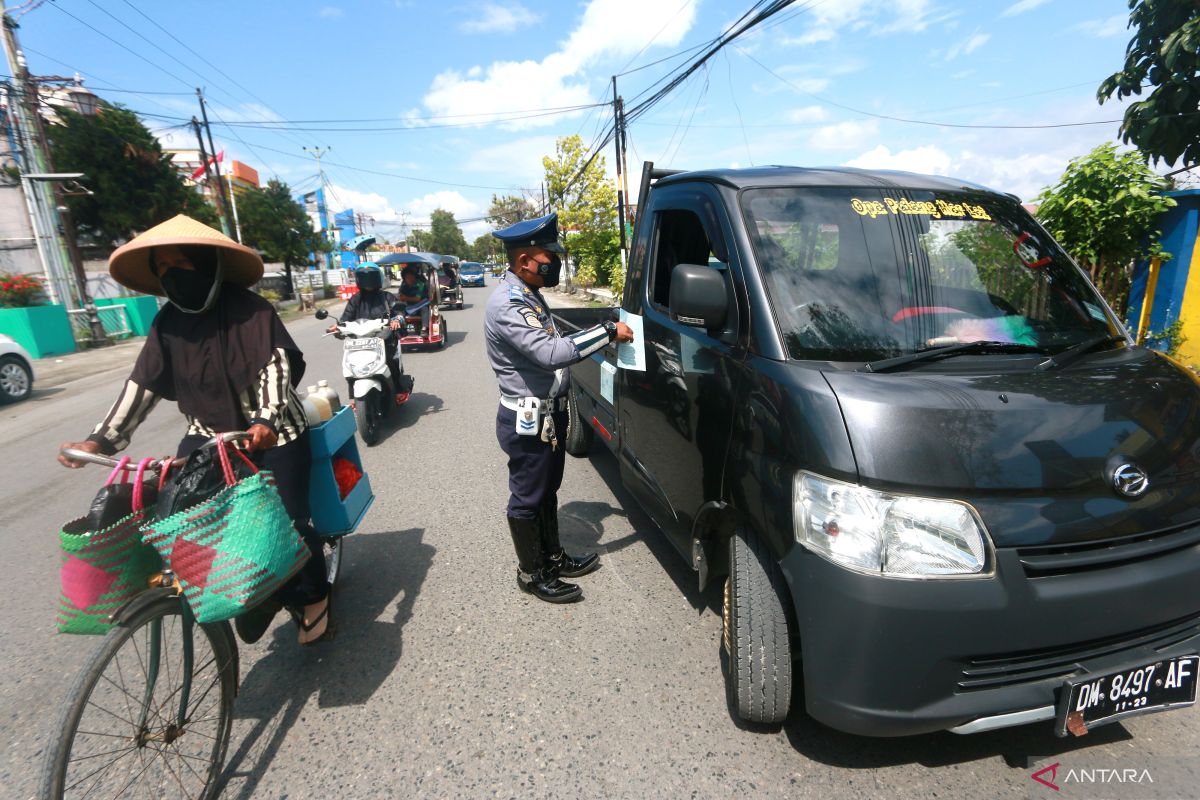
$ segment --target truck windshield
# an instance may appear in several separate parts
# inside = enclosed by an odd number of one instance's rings
[[[1057,353],[1099,335],[1120,333],[1090,283],[1017,202],[986,192],[885,191],[867,188],[820,189],[795,187],[745,190],[740,203],[774,312],[791,358],[845,361],[872,361],[975,340],[1017,344],[1048,353]]]

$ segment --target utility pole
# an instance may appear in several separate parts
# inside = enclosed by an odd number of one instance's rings
[[[617,197],[620,244],[620,252],[622,268],[626,267],[627,243],[625,229],[625,197],[621,182],[623,173],[622,144],[622,131],[621,104],[617,89],[616,75],[612,75],[613,97],[615,158],[617,177]]]
[[[38,106],[38,89],[31,77],[15,33],[17,23],[11,18],[0,0],[4,47],[14,79],[18,102],[10,107],[20,125],[26,159],[22,176],[23,188],[33,212],[31,218],[50,292],[50,298],[68,306],[76,304],[87,312],[92,342],[96,345],[108,344],[108,339],[87,286],[87,278],[77,244],[75,226],[58,184],[64,177],[55,174],[52,160]],[[73,274],[74,288],[67,274]]]
[[[333,149],[330,147],[314,147],[302,146],[302,150],[313,156],[317,163],[318,173],[318,185],[321,190],[326,190],[328,181],[321,164],[321,160],[323,156]],[[328,240],[328,234],[324,227],[324,223],[322,221],[320,233],[323,239]],[[318,216],[322,217],[326,216],[322,212],[318,201]],[[326,267],[330,266],[330,259],[326,256]]]
[[[620,122],[621,158],[621,177],[624,195],[624,217],[627,223],[634,220],[634,212],[630,207],[636,208],[636,204],[631,202],[629,187],[629,172],[627,160],[628,148],[624,101],[622,96],[618,102]],[[627,250],[631,248],[631,241],[627,235]]]
[[[232,236],[233,232],[230,223],[224,184],[222,176],[220,162],[214,163],[216,179],[216,195],[219,199],[217,208],[220,216],[223,230],[226,236]],[[209,150],[215,160],[217,153],[213,140],[206,110],[206,104],[201,88],[195,88],[199,103],[204,127],[208,135]]]

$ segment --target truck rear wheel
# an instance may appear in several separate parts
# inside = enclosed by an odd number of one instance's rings
[[[564,446],[567,453],[576,457],[586,457],[590,449],[593,440],[594,432],[590,425],[580,417],[574,389],[568,389],[567,427]]]
[[[791,708],[792,668],[788,621],[784,604],[788,601],[783,578],[766,545],[750,534],[739,529],[730,540],[730,573],[727,581],[723,617],[724,640],[729,662],[727,682],[738,716],[749,723],[776,724],[783,722]]]

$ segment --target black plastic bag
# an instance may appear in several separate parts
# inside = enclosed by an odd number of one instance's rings
[[[169,470],[166,480],[157,493],[156,515],[159,520],[169,516],[197,505],[209,499],[227,486],[221,464],[215,448],[206,448],[194,452],[183,467]],[[230,459],[235,478],[239,480],[252,474],[250,468],[239,459]]]
[[[102,487],[95,496],[83,524],[86,530],[99,531],[109,527],[132,512],[133,483],[115,482]],[[156,488],[151,482],[143,482],[143,505],[149,507],[155,504],[157,493]]]

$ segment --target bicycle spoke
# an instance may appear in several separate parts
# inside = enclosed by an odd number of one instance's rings
[[[116,665],[119,679],[120,679],[122,686],[126,683],[124,678],[119,656],[121,654],[117,653],[112,660]],[[128,699],[126,702],[127,713],[132,717],[132,709],[129,704]],[[129,692],[125,692],[127,696]]]
[[[144,764],[141,770],[128,781],[113,797],[117,798],[121,797],[129,787],[145,773],[153,761]]]
[[[100,677],[112,685],[129,698],[135,700],[140,706],[143,701],[141,699],[137,698],[122,687],[113,682],[107,675],[102,673]],[[157,709],[152,706],[151,710],[155,711],[155,715],[164,725],[167,724],[166,719],[159,714]]]
[[[187,795],[188,793],[187,789],[184,785],[182,780],[172,767],[169,761],[165,756],[163,750],[158,748],[152,748],[159,756],[167,770],[175,780],[184,794]]]
[[[75,763],[109,755],[115,755],[119,753],[124,754],[136,749],[138,745],[134,744],[127,747],[111,750],[70,759],[67,763]]]
[[[136,722],[122,718],[113,712],[103,707],[98,705],[89,699],[86,704],[113,717],[118,720],[128,724],[132,729],[137,730],[138,726]]]
[[[64,789],[64,794],[90,778],[109,769],[128,754],[130,753],[126,753],[121,756],[89,773]],[[84,796],[85,798],[99,782],[98,778],[96,784],[92,785]],[[129,751],[134,753],[134,750]]]

